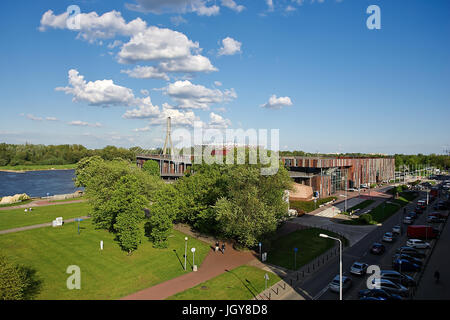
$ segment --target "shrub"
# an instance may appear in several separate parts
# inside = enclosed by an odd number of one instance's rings
[[[366,224],[371,224],[372,220],[372,216],[371,215],[367,213],[368,214],[362,214],[358,219],[362,222]]]

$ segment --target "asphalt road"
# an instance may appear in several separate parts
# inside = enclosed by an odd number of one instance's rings
[[[378,265],[382,269],[392,269],[391,264],[393,255],[397,247],[405,245],[407,239],[406,234],[407,225],[401,223],[403,216],[403,208],[393,215],[380,226],[368,234],[353,246],[345,249],[343,253],[343,273],[352,279],[352,286],[348,291],[343,294],[343,299],[353,300],[358,298],[358,291],[366,288],[366,280],[367,276],[359,277],[349,273],[350,267],[355,261],[364,262],[370,265]],[[337,257],[331,260],[309,279],[302,283],[300,289],[304,292],[306,292],[315,299],[322,300],[334,300],[339,299],[339,294],[332,292],[328,289],[328,285],[335,276],[339,274],[339,258]],[[390,232],[395,225],[402,225],[402,235],[396,237],[395,242],[391,243],[382,242],[382,237],[385,232]],[[375,242],[381,242],[385,245],[386,249],[385,253],[380,256],[374,255],[369,252],[370,247]],[[426,218],[434,203],[430,204],[425,212],[419,215],[413,224],[426,224]],[[419,199],[426,198],[426,192],[420,192],[420,196],[406,206],[406,212],[413,211],[416,203]],[[433,225],[438,228],[438,223]]]

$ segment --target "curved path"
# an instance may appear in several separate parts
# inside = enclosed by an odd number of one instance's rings
[[[71,200],[54,202],[47,200],[43,199],[45,200],[35,200],[29,203],[15,206],[4,207],[0,207],[0,210],[8,210],[24,208],[35,207],[43,206],[58,205],[76,203],[88,201],[85,199]]]
[[[0,230],[0,234],[5,234],[23,231],[39,228],[52,226],[52,223],[50,222],[48,223],[46,223],[28,226],[14,228],[12,229]],[[79,218],[72,218],[70,219],[64,220],[64,223],[68,223],[73,222]],[[91,217],[85,216],[81,217],[80,218],[83,219],[88,219]]]
[[[228,243],[224,254],[220,252],[215,253],[212,247],[210,252],[206,257],[197,272],[191,272],[170,280],[164,282],[122,298],[120,300],[163,300],[175,294],[191,288],[199,284],[215,277],[227,271],[242,265],[246,264],[252,260],[256,259],[253,253],[249,251],[242,252],[234,250],[231,243]]]

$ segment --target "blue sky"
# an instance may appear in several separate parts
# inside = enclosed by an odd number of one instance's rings
[[[313,152],[438,153],[450,144],[450,45],[448,39],[450,32],[450,1],[405,0],[401,1],[329,0],[317,1],[272,0],[237,0],[231,1],[171,0],[172,7],[161,7],[162,0],[90,1],[59,1],[2,1],[0,16],[2,47],[0,51],[0,142],[15,143],[71,144],[78,143],[94,149],[108,145],[154,147],[163,144],[165,116],[171,115],[174,126],[192,127],[194,121],[202,121],[205,126],[217,128],[280,129],[280,148]],[[68,30],[64,15],[69,5],[79,5],[82,17],[80,30]],[[381,30],[368,30],[366,8],[373,3],[381,8]],[[146,71],[137,78],[137,66]]]

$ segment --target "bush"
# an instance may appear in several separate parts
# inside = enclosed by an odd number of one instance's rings
[[[362,222],[366,224],[371,224],[372,220],[372,218],[371,214],[367,214],[369,213],[365,214],[362,214],[358,219]]]

